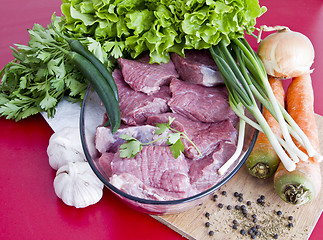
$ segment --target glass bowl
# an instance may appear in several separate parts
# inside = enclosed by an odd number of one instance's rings
[[[212,194],[234,176],[244,163],[248,157],[255,143],[257,137],[258,131],[246,124],[246,133],[243,150],[241,155],[224,175],[222,175],[218,182],[208,189],[193,196],[181,199],[165,201],[160,201],[144,199],[132,196],[122,191],[111,184],[110,184],[103,171],[98,160],[99,152],[95,150],[94,135],[98,126],[102,126],[105,116],[105,109],[96,93],[90,85],[88,88],[82,104],[80,116],[80,130],[82,145],[87,160],[94,172],[103,183],[109,189],[116,195],[126,204],[138,211],[149,214],[156,215],[172,214],[182,212],[192,208],[204,202]]]

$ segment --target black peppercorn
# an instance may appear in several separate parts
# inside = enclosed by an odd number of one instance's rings
[[[235,225],[238,224],[237,220],[233,220],[233,224]]]
[[[238,227],[235,223],[232,227],[232,228],[236,230]]]
[[[227,192],[226,194],[226,191],[222,191],[222,195],[225,196],[226,196]]]
[[[238,206],[237,204],[235,207],[236,210],[239,210],[240,208],[239,204]]]
[[[260,197],[261,200],[264,200],[265,198],[264,194],[263,196],[262,194]]]
[[[279,211],[277,211],[277,215],[280,216],[282,215],[282,213],[279,209]]]
[[[223,204],[221,203],[219,203],[218,206],[219,208],[223,208]]]
[[[251,205],[251,201],[247,201],[247,205],[250,206]]]
[[[230,206],[229,204],[227,207],[227,210],[231,210],[232,208],[231,204]]]
[[[206,227],[209,227],[210,225],[209,221],[208,223],[207,221],[205,224]]]
[[[237,197],[239,196],[239,193],[238,192],[234,192],[234,196]]]
[[[214,235],[214,231],[209,231],[209,235],[212,236]]]
[[[255,233],[254,235],[253,233],[251,236],[252,239],[255,239],[256,237]]]
[[[292,228],[293,227],[293,223],[290,222],[288,225],[289,228]]]
[[[288,219],[288,220],[292,221],[293,220],[293,216],[289,216]]]
[[[240,197],[239,195],[238,200],[240,202],[244,201],[243,200],[243,197]]]
[[[208,212],[206,212],[205,215],[205,217],[209,218],[210,217],[210,213]]]
[[[257,218],[254,218],[253,221],[253,223],[257,223]]]
[[[247,232],[243,229],[241,229],[240,232],[241,235],[245,235],[246,233]]]
[[[256,214],[254,214],[253,213],[252,218],[257,218]]]
[[[278,239],[278,234],[276,234],[274,235],[273,236],[274,239]]]

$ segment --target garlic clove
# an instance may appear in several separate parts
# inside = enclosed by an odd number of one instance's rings
[[[49,159],[49,163],[52,168],[56,170],[69,162],[82,162],[86,161],[81,142],[79,128],[70,127],[66,127],[59,131],[54,133],[50,138],[48,147],[47,152]],[[91,155],[95,152],[94,148],[90,149]],[[94,135],[92,134],[88,137],[94,139]]]
[[[92,170],[90,166],[87,162],[69,162],[69,163],[59,168],[56,174],[54,181],[54,187],[56,195],[67,205],[76,207],[77,208],[83,208],[96,203],[102,198],[103,194],[103,189],[104,185],[97,177]]]

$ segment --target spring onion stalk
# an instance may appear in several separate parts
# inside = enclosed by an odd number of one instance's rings
[[[294,162],[298,162],[299,161],[298,158],[299,158],[303,161],[308,161],[308,155],[306,154],[298,148],[297,148],[295,144],[291,145],[287,145],[289,146],[288,150],[285,148]],[[255,87],[254,85],[250,85],[250,87],[252,91],[256,97],[272,115],[275,116],[274,113],[273,107],[271,103],[261,95]],[[297,133],[288,125],[287,126],[288,131],[293,137],[293,134],[296,138],[297,139],[301,139]],[[277,102],[281,109],[283,109],[283,107]],[[276,119],[278,122],[277,118]]]
[[[260,77],[256,78],[260,80],[260,85],[264,88],[264,92],[265,92],[272,106],[274,113],[275,114],[272,114],[277,120],[280,126],[283,136],[287,143],[294,151],[298,151],[297,147],[293,141],[289,132],[287,126],[285,119],[281,110],[268,81],[267,75],[262,63],[253,51],[246,42],[245,39],[240,40],[235,38],[234,42],[243,52],[245,55],[250,61],[256,70],[258,70],[259,76]],[[310,157],[312,156],[314,155],[310,155]]]
[[[249,86],[252,82],[246,73],[246,67],[244,61],[239,57],[239,64],[243,67],[239,68],[237,61],[233,56],[238,56],[237,51],[230,52],[221,40],[221,42],[209,49],[224,79],[224,81],[231,95],[234,95],[234,99],[242,103],[246,108],[254,117],[267,137],[287,170],[292,171],[296,169],[296,165],[287,154],[264,118],[260,110]],[[250,51],[247,47],[238,40],[234,40],[231,44],[235,44],[239,48],[244,49],[246,57],[248,57],[253,64],[257,66],[258,74],[262,76],[266,75],[266,80],[268,79],[263,66],[255,53]],[[274,97],[274,101],[276,104],[276,98]],[[239,44],[235,43],[238,41]]]
[[[232,156],[227,160],[225,164],[221,166],[218,171],[219,175],[223,175],[230,167],[240,156],[243,149],[245,132],[245,127],[246,123],[243,118],[240,118],[239,123],[239,129],[238,140],[236,150]],[[241,104],[236,107],[241,108],[238,110],[244,112],[243,104],[242,106]],[[229,99],[229,101],[232,105],[232,100]]]
[[[263,96],[269,99],[268,103],[274,103],[274,107],[278,106],[280,110],[278,116],[276,113],[276,108],[271,109],[271,113],[281,125],[283,123],[283,127],[287,127],[284,132],[287,136],[287,140],[294,150],[300,154],[297,155],[301,155],[302,160],[306,160],[310,157],[313,157],[322,162],[323,156],[314,149],[310,142],[308,138],[305,134],[287,112],[278,102],[276,99],[270,99],[268,94],[272,93],[268,82],[266,73],[265,68],[259,57],[255,53],[244,38],[240,41],[236,39],[235,42],[243,49],[243,53],[246,53],[244,60],[248,66],[248,69],[252,74],[255,79],[251,78],[252,80],[252,92],[255,88],[259,90]],[[301,144],[303,145],[307,152],[308,156],[306,157],[300,151],[292,140],[288,132]],[[285,121],[281,117],[282,115],[288,124],[285,124]],[[253,55],[256,59],[251,58]],[[246,57],[247,54],[250,57]]]

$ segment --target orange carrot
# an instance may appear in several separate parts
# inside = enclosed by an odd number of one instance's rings
[[[301,161],[296,164],[296,171],[288,172],[281,163],[274,176],[274,183],[275,189],[279,196],[286,202],[296,205],[300,205],[310,201],[318,195],[321,187],[321,177],[320,164],[313,158],[309,158],[309,161]],[[319,145],[318,132],[315,119],[314,108],[314,100],[311,76],[308,74],[293,79],[287,90],[286,99],[287,111],[307,136],[315,149],[315,150],[319,152]],[[306,153],[306,150],[299,144],[295,140],[295,142],[302,151]]]
[[[259,178],[268,178],[273,176],[278,166],[280,161],[278,156],[265,134],[261,132],[259,132],[255,145],[251,153],[246,161],[246,165],[249,172],[252,175]],[[285,93],[283,86],[283,81],[279,79],[273,77],[269,77],[269,82],[275,96],[278,100],[280,104],[284,107]],[[263,115],[273,132],[279,136],[282,136],[281,130],[279,124],[266,108],[263,108]]]

